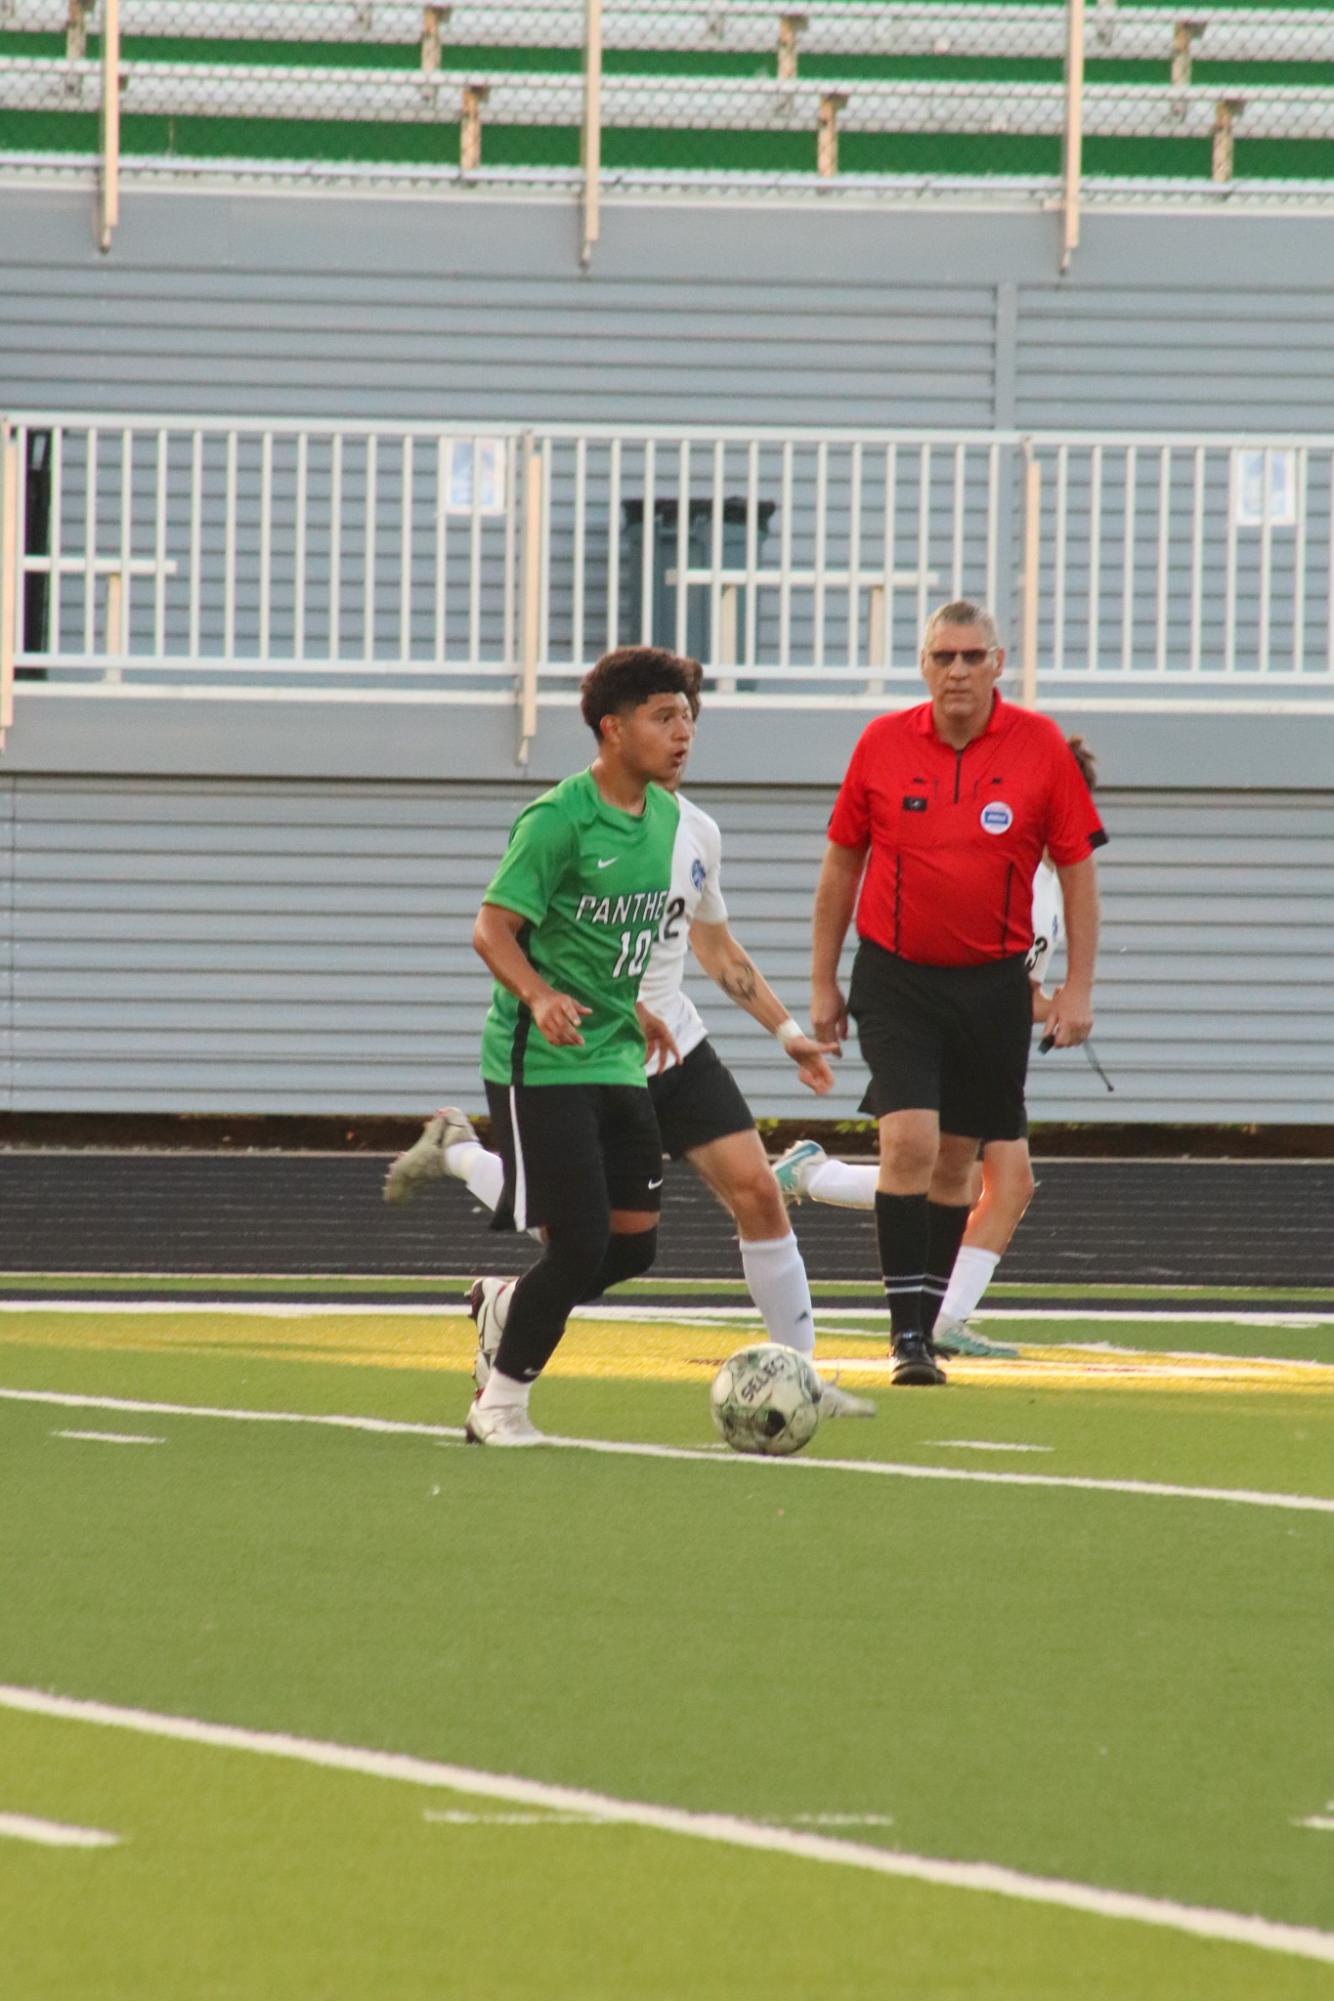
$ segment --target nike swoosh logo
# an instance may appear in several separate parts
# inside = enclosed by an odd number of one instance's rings
[[[664,1184],[661,1177],[656,1180],[649,1181],[646,1185],[650,1191],[659,1188]]]
[[[618,857],[612,857],[605,860],[598,860],[596,866],[600,870],[612,865],[620,858]]]

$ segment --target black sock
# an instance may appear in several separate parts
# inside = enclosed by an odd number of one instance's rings
[[[923,1289],[923,1328],[928,1334],[933,1330],[946,1291],[970,1212],[969,1205],[949,1205],[928,1201],[929,1226],[926,1271]]]
[[[927,1195],[895,1195],[876,1190],[875,1209],[878,1248],[894,1336],[923,1333],[922,1294],[929,1231]]]

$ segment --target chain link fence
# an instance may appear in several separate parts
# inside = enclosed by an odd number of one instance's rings
[[[864,0],[813,0],[802,9],[770,0],[462,0],[118,0],[0,0],[0,157],[32,163],[99,151],[104,86],[102,36],[112,9],[119,14],[120,152],[127,173],[216,165],[316,179],[350,172],[579,185],[594,160],[603,186],[837,191],[951,185],[1027,189],[1047,199],[1060,187],[1073,123],[1081,135],[1083,195],[1182,186],[1302,199],[1334,190],[1334,9],[1224,5],[1195,9],[1117,4],[864,4]]]

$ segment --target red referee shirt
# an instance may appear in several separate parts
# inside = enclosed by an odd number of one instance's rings
[[[1053,721],[996,697],[986,730],[959,752],[936,735],[930,702],[876,719],[862,732],[829,822],[829,839],[840,846],[871,851],[855,917],[858,935],[907,960],[928,965],[974,964],[1027,952],[1032,942],[1032,879],[1045,847],[1059,866],[1084,860],[1107,839],[1074,756]]]

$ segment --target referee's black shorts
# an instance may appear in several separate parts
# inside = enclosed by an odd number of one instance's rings
[[[691,1049],[682,1061],[657,1074],[649,1073],[649,1088],[658,1122],[664,1151],[675,1160],[719,1138],[754,1129],[755,1120],[735,1079],[706,1039]]]
[[[563,1222],[584,1223],[590,1216],[608,1218],[612,1209],[658,1214],[663,1177],[663,1150],[649,1092],[644,1086],[604,1084],[503,1085],[486,1080],[493,1144],[504,1165],[504,1188],[491,1225],[497,1229],[559,1226]]]
[[[1028,1129],[1024,1095],[1032,1027],[1031,991],[1024,954],[970,966],[925,966],[901,958],[864,939],[855,958],[848,1009],[857,1023],[861,1052],[872,1078],[860,1110],[877,1118],[902,1109],[937,1110],[943,1132],[982,1140],[1024,1139]]]

